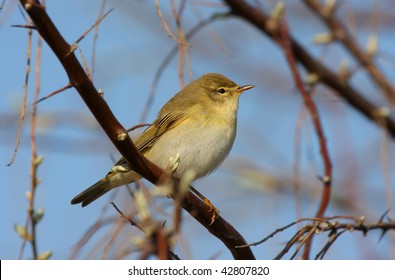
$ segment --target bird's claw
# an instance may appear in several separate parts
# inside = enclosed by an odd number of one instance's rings
[[[220,211],[213,205],[209,199],[205,198],[203,199],[205,200],[203,200],[206,205],[210,207],[209,212],[211,213],[212,211],[211,221],[209,225],[210,227],[214,222],[220,215]]]

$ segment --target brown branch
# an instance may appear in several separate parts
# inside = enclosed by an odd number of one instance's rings
[[[353,107],[378,125],[387,129],[393,138],[395,138],[395,121],[389,115],[386,110],[377,106],[368,100],[341,77],[330,70],[314,57],[306,50],[290,35],[290,43],[293,54],[296,59],[300,63],[311,73],[317,75],[318,79],[329,88],[335,91],[347,101]],[[241,0],[223,0],[231,9],[233,14],[242,18],[253,25],[271,38],[275,42],[281,46],[280,33],[280,29],[276,21],[266,14],[261,7],[259,9],[250,5],[245,1]],[[380,125],[385,122],[385,125]]]
[[[70,82],[75,88],[114,145],[134,170],[152,183],[156,184],[169,176],[164,171],[143,157],[139,152],[125,130],[115,117],[106,103],[87,76],[83,68],[72,51],[71,47],[63,38],[47,14],[45,10],[37,0],[20,0],[22,5],[33,21],[38,31],[53,51],[63,66],[69,78]],[[244,239],[229,223],[219,216],[210,227],[212,214],[209,206],[202,201],[190,191],[182,203],[183,208],[187,211],[200,223],[208,229],[211,233],[222,241],[230,251],[235,259],[254,259],[254,256],[249,248],[236,249],[235,246],[246,244]],[[178,183],[176,179],[172,178],[176,186]]]
[[[350,53],[364,68],[369,74],[371,78],[382,91],[385,96],[392,106],[395,106],[395,91],[392,84],[378,68],[373,59],[375,57],[362,49],[344,25],[334,14],[336,6],[329,10],[317,0],[304,0],[305,5],[311,9],[315,14],[321,18],[330,30],[332,39],[340,42]]]

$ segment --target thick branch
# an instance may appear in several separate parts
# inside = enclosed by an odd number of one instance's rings
[[[161,169],[143,157],[138,151],[126,131],[117,120],[104,100],[97,91],[74,54],[73,51],[76,47],[68,44],[61,35],[47,14],[44,7],[36,0],[20,0],[20,2],[33,21],[38,31],[56,55],[63,66],[70,80],[70,84],[74,86],[100,125],[118,150],[134,170],[151,182],[155,184],[162,178],[167,177],[167,174]],[[235,259],[255,259],[251,250],[246,248],[236,249],[235,246],[246,244],[244,238],[226,221],[220,215],[211,225],[211,219],[212,215],[210,207],[193,194],[190,191],[182,203],[183,208],[189,212],[196,220],[208,229],[211,233],[222,241],[231,252]],[[172,179],[177,184],[177,179]]]

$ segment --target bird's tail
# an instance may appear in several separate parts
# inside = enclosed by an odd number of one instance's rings
[[[114,187],[109,183],[110,179],[106,176],[97,182],[87,189],[82,192],[76,196],[71,200],[71,204],[77,204],[81,203],[82,207],[86,206],[109,191]]]
[[[119,173],[114,173],[110,172],[109,174],[94,184],[93,185],[76,196],[71,200],[71,204],[77,204],[81,203],[82,208],[83,207],[88,205],[112,189],[120,186],[126,184],[133,182],[139,179],[140,177],[139,175],[133,172]]]

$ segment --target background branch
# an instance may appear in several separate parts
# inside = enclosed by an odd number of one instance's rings
[[[378,88],[380,88],[382,92],[392,106],[395,106],[395,91],[391,83],[379,69],[373,60],[374,58],[375,50],[371,50],[372,53],[369,53],[360,47],[355,39],[345,26],[335,15],[337,8],[337,4],[333,4],[333,6],[325,5],[327,6],[321,5],[319,1],[313,0],[304,0],[305,5],[311,9],[327,26],[330,31],[331,37],[332,39],[340,42],[369,74],[372,79]]]
[[[302,64],[309,73],[316,75],[319,81],[338,94],[353,107],[369,119],[385,129],[387,129],[393,138],[395,137],[395,122],[390,116],[388,111],[372,103],[346,81],[341,77],[332,71],[315,58],[290,35],[290,43],[293,55],[301,65]],[[242,18],[253,25],[267,35],[281,47],[280,34],[280,29],[276,21],[269,16],[260,8],[254,7],[243,0],[224,0],[231,10],[233,14]]]

